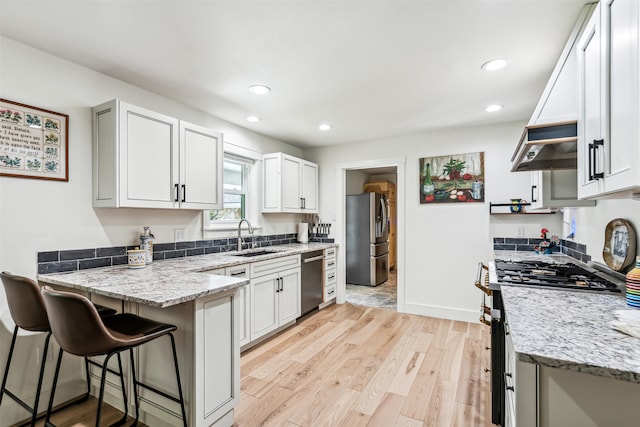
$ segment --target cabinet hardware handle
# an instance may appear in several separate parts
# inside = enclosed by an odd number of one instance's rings
[[[279,279],[280,283],[280,290],[282,293],[283,289],[283,278],[281,278]]]
[[[279,293],[280,291],[280,278],[277,278],[276,281],[277,286],[276,287],[276,292]]]
[[[485,373],[487,373],[491,371],[491,369],[485,367],[484,370]]]
[[[604,142],[603,138],[598,140],[594,140],[593,145],[594,146],[593,153],[593,161],[594,167],[593,165],[594,173],[594,179],[598,180],[599,179],[603,179],[604,177],[604,171],[600,172],[596,172],[597,159],[597,155],[598,147],[603,147],[604,149]]]
[[[186,185],[184,184],[182,184],[182,191],[183,195],[182,200],[183,203],[186,202]]]
[[[246,274],[246,270],[242,270],[240,271],[234,272],[229,275],[233,276],[238,276]]]
[[[335,291],[334,289],[331,290],[327,293],[330,295],[336,292]]]
[[[531,202],[534,203],[538,201],[534,198],[534,189],[537,189],[537,185],[532,185],[531,188]]]
[[[335,275],[332,275],[327,278],[330,279],[330,280],[335,278]]]
[[[175,184],[175,198],[174,202],[178,202],[179,200],[179,184]]]

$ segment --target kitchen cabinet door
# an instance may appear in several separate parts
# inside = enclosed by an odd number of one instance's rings
[[[578,56],[580,108],[580,117],[578,124],[578,198],[592,197],[602,192],[600,180],[597,174],[602,173],[604,157],[603,152],[604,148],[601,144],[608,144],[608,141],[604,141],[604,109],[602,80],[603,68],[601,41],[601,24],[600,19],[601,9],[599,5],[595,10],[585,29],[578,43]]]
[[[531,203],[530,210],[549,208],[576,207],[577,206],[595,206],[596,200],[578,200],[577,187],[578,189],[576,170],[551,170],[549,171],[535,171],[531,172]]]
[[[174,183],[178,181],[178,120],[137,106],[115,100],[93,108],[93,205],[97,207],[150,207],[173,208],[175,203]]]
[[[637,142],[640,137],[640,51],[640,6],[636,0],[607,0],[599,3],[579,44],[580,98],[581,113],[580,117],[578,155],[579,198],[630,198],[640,191],[640,149]]]
[[[278,292],[278,311],[279,325],[283,325],[290,321],[294,320],[301,315],[301,297],[300,293],[301,289],[301,269],[299,268],[283,271],[279,276],[280,284],[280,288]]]
[[[605,173],[603,193],[607,194],[628,189],[637,189],[640,184],[640,150],[638,142],[640,135],[639,129],[640,109],[638,104],[640,100],[639,81],[639,65],[640,45],[639,38],[640,6],[637,0],[608,0],[602,4],[601,28],[605,36],[605,47],[607,54],[603,56],[606,67],[605,81],[603,85],[605,90],[605,99],[608,104],[606,119],[609,144],[605,146]]]
[[[281,162],[281,174],[282,180],[281,184],[282,188],[282,212],[299,212],[302,207],[302,189],[301,174],[302,160],[288,155],[283,155]]]
[[[272,153],[263,156],[263,190],[262,213],[317,213],[318,205],[318,165],[283,153]]]
[[[239,342],[241,347],[249,343],[251,339],[251,285],[238,288],[236,295],[238,300],[239,322]],[[250,278],[250,264],[244,264],[225,268],[224,275],[239,278]]]
[[[223,163],[223,144],[222,135],[214,132],[209,129],[186,122],[180,120],[180,187],[181,193],[180,204],[181,208],[198,209],[222,209],[222,167],[216,167]]]
[[[317,212],[318,208],[317,204],[318,196],[318,165],[304,160],[301,165],[301,179],[302,187],[301,191],[303,212]]]
[[[251,279],[250,285],[251,311],[251,339],[252,341],[276,329],[279,325],[278,298],[279,275],[275,272],[261,277]]]

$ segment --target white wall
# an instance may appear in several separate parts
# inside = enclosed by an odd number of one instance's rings
[[[604,246],[605,228],[609,221],[617,218],[621,218],[630,222],[635,229],[636,235],[640,235],[640,202],[633,200],[625,199],[627,200],[597,200],[597,207],[590,207],[575,208],[576,228],[576,232],[575,241],[587,245],[587,253],[591,256],[593,261],[604,263],[602,255],[602,250]],[[636,247],[636,255],[640,254],[640,248]]]
[[[69,182],[0,177],[0,269],[32,277],[36,277],[36,253],[40,251],[116,246],[134,244],[143,225],[150,225],[158,242],[172,242],[174,228],[185,228],[186,240],[201,239],[202,218],[201,211],[183,211],[140,209],[93,209],[91,199],[91,107],[114,98],[119,98],[140,106],[201,125],[223,133],[225,141],[263,153],[281,151],[297,156],[301,155],[300,149],[234,125],[144,90],[26,46],[4,37],[0,39],[0,97],[10,100],[69,115]],[[42,342],[40,338],[22,337],[17,343],[29,355],[26,360],[21,349],[10,384],[19,394],[35,390],[35,351],[32,347]],[[270,215],[263,218],[266,233],[294,233],[298,216]],[[0,321],[0,371],[4,372],[5,360],[13,326]],[[5,397],[0,413],[0,427],[16,421],[15,416],[24,417],[24,411],[16,415],[15,407]],[[4,292],[0,292],[0,318],[8,319],[8,314]],[[61,382],[80,374],[79,366],[71,366],[63,375]],[[21,381],[23,371],[29,371],[27,377]],[[44,394],[42,401],[46,404],[48,396]],[[45,386],[51,383],[49,377],[45,382]]]
[[[186,228],[185,239],[201,239],[201,211],[186,211],[135,209],[94,209],[91,204],[91,107],[112,98],[119,98],[140,106],[202,125],[223,133],[225,141],[263,153],[281,151],[300,156],[300,149],[234,125],[128,84],[2,37],[0,46],[2,57],[0,72],[0,86],[3,98],[64,113],[69,115],[69,182],[52,182],[40,180],[0,177],[2,233],[0,241],[0,266],[15,273],[34,276],[36,272],[36,252],[59,249],[70,249],[133,244],[143,225],[150,225],[158,242],[172,242],[174,227]],[[279,218],[266,216],[263,220],[268,228],[271,217],[279,232],[283,227]]]
[[[336,218],[336,164],[387,158],[406,157],[406,202],[404,208],[405,216],[397,219],[406,221],[406,235],[399,237],[399,244],[405,244],[405,309],[409,312],[477,322],[480,298],[480,294],[473,286],[478,262],[490,260],[491,254],[490,220],[488,202],[505,202],[512,198],[526,198],[529,190],[529,174],[509,173],[511,153],[521,133],[524,122],[503,125],[451,130],[304,150],[305,158],[320,164],[320,216],[324,218]],[[485,151],[486,203],[431,205],[419,205],[419,157]],[[516,222],[507,231],[515,233]]]
[[[359,194],[363,192],[363,187],[366,182],[370,180],[370,176],[366,173],[358,170],[354,170],[352,171],[347,171],[345,179],[346,181],[345,185],[346,189],[346,195]]]

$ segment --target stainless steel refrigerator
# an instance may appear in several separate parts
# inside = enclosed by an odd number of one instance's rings
[[[346,283],[372,286],[377,286],[385,282],[388,277],[388,233],[389,227],[388,204],[385,195],[378,193],[369,192],[361,194],[346,196]]]

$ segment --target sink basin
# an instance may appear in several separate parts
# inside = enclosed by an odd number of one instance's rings
[[[269,250],[257,250],[255,251],[246,252],[240,253],[233,253],[232,255],[236,256],[245,257],[252,257],[269,254],[276,253],[279,251]]]

